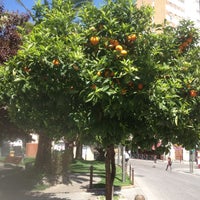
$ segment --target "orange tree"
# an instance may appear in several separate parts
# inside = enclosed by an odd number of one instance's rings
[[[160,25],[154,25],[152,22],[152,9],[149,7],[141,7],[139,10],[130,0],[117,0],[115,1],[109,1],[99,9],[90,4],[82,9],[79,14],[84,31],[85,43],[83,44],[85,56],[84,64],[81,70],[81,75],[85,83],[85,87],[81,93],[84,100],[91,109],[90,120],[92,132],[99,141],[106,149],[106,200],[111,199],[112,193],[112,187],[115,175],[114,150],[114,145],[120,143],[131,134],[135,143],[141,145],[145,144],[150,147],[156,142],[161,139],[164,146],[170,141],[182,144],[188,147],[194,147],[199,141],[199,97],[198,93],[199,89],[199,60],[198,31],[191,22],[184,21],[177,27],[171,27],[166,24]]]
[[[80,89],[79,88],[82,83],[79,79],[79,68],[77,64],[82,61],[83,55],[80,50],[83,48],[79,46],[80,40],[77,31],[78,27],[77,24],[72,22],[75,18],[76,11],[73,7],[72,3],[61,1],[55,1],[51,9],[46,11],[41,21],[36,24],[30,34],[24,37],[23,44],[15,57],[7,63],[6,93],[10,97],[8,104],[11,118],[22,127],[28,129],[32,129],[40,135],[39,146],[35,164],[38,169],[45,170],[50,167],[51,157],[51,138],[60,138],[68,130],[72,127],[70,113],[78,112],[79,108],[79,102],[77,95]]]
[[[155,53],[156,63],[155,67],[156,69],[155,79],[151,84],[151,88],[149,88],[149,98],[151,105],[150,110],[147,110],[148,113],[144,112],[142,124],[145,121],[150,129],[150,132],[155,132],[150,137],[145,132],[144,139],[141,135],[143,131],[140,127],[133,136],[133,144],[150,149],[155,142],[157,145],[158,139],[162,139],[163,147],[168,147],[169,142],[180,144],[188,149],[195,148],[195,146],[199,144],[199,80],[199,72],[198,67],[200,63],[198,59],[200,52],[198,44],[199,38],[198,31],[190,21],[182,21],[178,27],[174,28],[166,25],[163,30],[163,34],[157,34],[154,48],[158,47],[160,50]]]
[[[115,176],[114,145],[121,143],[131,135],[136,143],[141,145],[145,143],[151,146],[155,141],[162,140],[163,145],[172,142],[180,143],[189,147],[198,143],[199,137],[199,61],[198,32],[191,23],[185,21],[176,28],[165,25],[160,26],[152,24],[152,8],[148,7],[137,8],[130,0],[124,0],[108,1],[104,6],[97,8],[91,4],[84,6],[75,14],[73,7],[68,1],[56,0],[51,10],[47,10],[40,23],[36,24],[30,35],[25,38],[24,43],[17,56],[7,64],[7,83],[10,99],[10,109],[12,117],[23,125],[31,127],[37,130],[61,136],[72,127],[76,126],[80,121],[91,131],[91,138],[99,142],[106,150],[106,200],[111,199],[113,182]]]
[[[193,23],[189,21],[181,21],[179,26],[175,28],[168,26],[165,27],[163,31],[165,35],[172,35],[167,37],[163,36],[161,41],[162,53],[159,57],[159,62],[156,67],[158,75],[156,76],[156,80],[153,82],[149,97],[152,103],[159,109],[160,113],[154,114],[153,119],[149,119],[150,125],[153,121],[153,127],[156,128],[156,137],[162,139],[165,145],[168,141],[183,145],[188,149],[195,148],[195,146],[199,144],[199,96],[199,72],[198,67],[200,63],[198,58],[200,54],[199,39],[199,33],[198,29],[195,29]]]

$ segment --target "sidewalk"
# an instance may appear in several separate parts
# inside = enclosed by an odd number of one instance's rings
[[[105,195],[105,188],[99,189],[89,189],[89,174],[82,175],[84,174],[71,174],[68,180],[70,182],[67,184],[57,184],[48,188],[40,191],[36,190],[32,190],[30,186],[29,188],[29,183],[23,177],[24,170],[19,168],[5,168],[1,162],[0,165],[0,200],[103,200],[103,196]],[[120,190],[114,191],[114,195],[118,196],[120,200],[133,200],[136,194],[140,194],[144,195],[140,187],[136,183],[134,186],[130,186],[124,187]],[[93,181],[94,184],[100,181],[100,179],[98,176],[94,176]]]
[[[69,178],[69,184],[58,184],[41,191],[34,191],[29,188],[27,182],[22,180],[23,179],[20,174],[23,170],[16,171],[5,169],[0,163],[0,199],[5,200],[103,200],[104,193],[104,189],[89,189],[89,175],[85,174],[86,175],[80,174],[71,174]],[[144,194],[142,188],[138,186],[137,181],[137,177],[136,177],[134,186],[130,186],[124,187],[120,190],[115,190],[114,195],[118,196],[120,200],[134,200],[134,197],[138,194],[143,194],[146,200],[148,194]],[[190,172],[189,163],[183,163],[173,162],[173,171],[177,171],[179,173],[185,173],[192,176],[200,176],[200,169],[194,164],[193,173]],[[96,183],[100,181],[100,178],[98,176],[94,176],[93,183]],[[158,161],[162,168],[166,163],[163,161]]]
[[[56,185],[46,189],[38,193],[39,192],[34,193],[37,195],[44,194],[51,194],[51,196],[57,199],[76,200],[99,200],[103,198],[104,194],[104,189],[89,189],[89,176],[85,175],[86,176],[80,175],[71,175],[70,179],[72,180],[70,184],[69,185],[61,184]],[[120,190],[116,190],[113,194],[119,196],[119,200],[133,200],[134,198],[137,194],[144,194],[140,188],[139,188],[136,183],[134,186],[130,186],[124,187]],[[100,178],[96,177],[94,177],[93,183],[96,183],[100,181]]]
[[[193,161],[193,165],[188,161],[181,161],[183,162],[177,161],[173,161],[172,163],[172,167],[173,171],[176,171],[180,173],[184,173],[192,175],[196,175],[200,176],[200,168],[198,168],[198,165],[194,162]],[[167,163],[167,161],[158,160],[158,162],[163,163]]]
[[[197,166],[193,166],[193,169],[188,166],[189,167],[184,167],[186,166],[179,168],[175,168],[174,171],[176,171],[180,173],[186,173],[187,174],[200,176],[200,170]]]

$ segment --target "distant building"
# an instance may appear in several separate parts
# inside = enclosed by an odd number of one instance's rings
[[[189,19],[193,21],[197,27],[200,27],[200,0],[137,0],[136,3],[138,7],[142,6],[143,5],[150,5],[154,8],[155,12],[153,19],[155,23],[163,23],[165,19],[166,20],[172,25],[174,26],[178,25],[179,21],[183,19]]]

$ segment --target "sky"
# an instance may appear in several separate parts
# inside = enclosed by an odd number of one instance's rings
[[[14,11],[22,12],[26,12],[24,8],[18,3],[17,4],[17,0],[0,0],[0,4],[1,2],[4,6],[5,10]],[[32,7],[37,0],[21,0],[26,7],[31,10]],[[103,0],[94,0],[94,4],[97,6],[101,6],[103,4]]]

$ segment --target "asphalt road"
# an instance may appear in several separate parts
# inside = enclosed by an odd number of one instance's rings
[[[166,166],[166,162],[161,161],[157,162],[156,167],[153,167],[153,162],[151,161],[139,160],[135,159],[128,161],[134,166],[135,176],[136,181],[148,198],[148,200],[200,200],[200,174],[190,174],[189,164],[173,163],[172,167],[172,171],[168,170],[168,171],[165,170]],[[199,170],[200,173],[200,169],[195,169]]]

